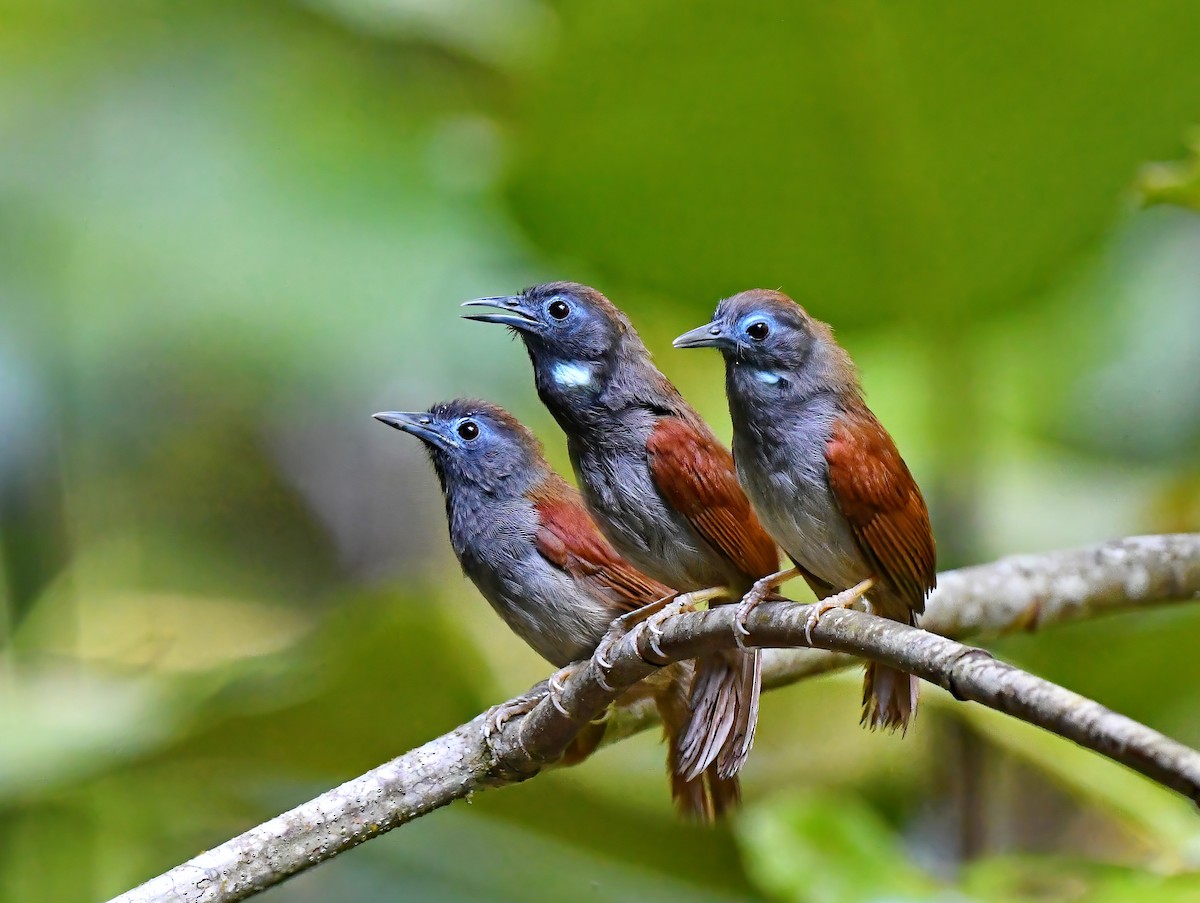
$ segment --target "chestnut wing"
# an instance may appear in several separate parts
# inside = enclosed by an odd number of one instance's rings
[[[592,580],[615,592],[622,610],[635,610],[672,594],[674,590],[643,574],[622,558],[601,533],[581,502],[566,495],[555,494],[534,500],[540,524],[534,541],[540,554],[552,564],[564,570],[574,578]]]
[[[735,564],[751,580],[776,572],[780,563],[777,546],[758,521],[737,478],[731,453],[708,431],[677,417],[663,417],[658,422],[647,444],[651,473],[656,486],[668,503],[686,517],[706,541]]]
[[[837,503],[850,525],[862,552],[878,578],[885,582],[917,613],[924,611],[924,599],[936,584],[935,548],[927,508],[918,487],[889,434],[868,410],[850,411],[836,422],[826,449],[830,485]]]

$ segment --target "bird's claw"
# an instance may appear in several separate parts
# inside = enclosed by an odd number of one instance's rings
[[[745,595],[736,610],[733,625],[733,630],[735,642],[739,649],[745,649],[745,639],[750,633],[746,623],[753,610],[764,601],[767,597],[776,587],[782,574],[786,572],[779,574],[772,574],[757,580],[749,591]]]
[[[649,664],[660,667],[668,657],[665,652],[661,649],[660,642],[664,635],[660,625],[676,615],[686,611],[694,610],[694,600],[684,595],[667,604],[659,611],[639,623],[635,628],[633,632],[635,636],[635,646],[639,651],[639,656]],[[647,644],[649,651],[659,658],[659,661],[649,661],[640,651],[640,634],[643,630],[649,634]]]
[[[852,607],[870,588],[875,583],[871,577],[851,588],[819,601],[812,606],[804,624],[804,632],[806,643],[812,646],[812,632],[817,626],[822,615],[831,610]]]
[[[597,682],[607,692],[616,692],[607,682],[607,675],[613,666],[613,651],[618,643],[644,623],[646,619],[661,611],[675,597],[673,593],[619,617],[613,621],[593,653],[593,660],[596,664],[598,673]]]
[[[623,618],[618,618],[610,626],[593,653],[593,658],[601,672],[605,674],[613,667],[612,652],[617,644],[628,635],[629,630]]]
[[[654,619],[648,619],[645,623],[646,629],[650,635],[649,646],[650,650],[661,659],[666,657],[660,647],[659,642],[663,636],[663,632]]]
[[[548,690],[542,687],[516,698],[492,707],[485,721],[484,730],[484,740],[490,749],[506,723],[514,718],[526,715],[536,707],[547,694]]]
[[[559,697],[564,690],[563,680],[571,674],[571,668],[564,668],[557,672],[548,679],[548,693],[551,703],[558,712],[565,717],[571,717],[560,701]]]
[[[607,653],[609,647],[598,647],[593,656],[593,658],[602,674],[606,673],[614,666]]]
[[[606,678],[608,671],[611,667],[611,663],[603,666],[597,658],[597,667],[596,682],[604,691],[610,694],[615,694],[616,690],[608,683]]]
[[[827,605],[822,602],[812,605],[808,615],[805,620],[803,629],[806,643],[810,646],[812,645],[812,630],[818,625],[821,615],[832,608],[839,607],[835,605]]]

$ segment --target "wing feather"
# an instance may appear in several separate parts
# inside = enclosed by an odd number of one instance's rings
[[[777,571],[779,563],[778,548],[760,524],[737,478],[732,455],[709,431],[678,417],[663,417],[658,422],[647,444],[651,472],[656,486],[670,505],[682,513],[708,542],[752,580]]]
[[[826,450],[830,485],[842,512],[849,522],[862,552],[876,573],[915,612],[923,612],[925,598],[936,584],[936,555],[927,508],[917,485],[891,438],[871,412],[863,408],[847,412],[836,424]]]
[[[603,536],[575,493],[564,483],[553,491],[533,499],[540,523],[535,540],[539,553],[552,564],[578,579],[588,578],[611,590],[621,610],[631,611],[673,594],[674,590],[643,574],[622,558]]]

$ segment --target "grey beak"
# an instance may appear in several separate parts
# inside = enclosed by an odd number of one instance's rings
[[[463,318],[475,321],[504,325],[523,331],[530,331],[538,326],[538,320],[518,309],[523,299],[519,296],[499,296],[476,299],[464,302],[461,307],[490,307],[501,312],[478,314],[466,314]]]
[[[682,349],[712,347],[717,348],[732,348],[735,344],[725,333],[724,328],[714,321],[708,324],[696,328],[676,338],[673,342],[673,347]]]
[[[377,420],[396,429],[406,432],[419,438],[423,441],[440,448],[449,448],[455,443],[436,429],[432,416],[424,412],[381,412],[371,415]]]

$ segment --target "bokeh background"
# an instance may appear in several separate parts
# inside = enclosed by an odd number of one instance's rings
[[[436,483],[416,442],[372,421],[369,414],[474,393],[508,405],[542,434],[556,463],[567,466],[558,432],[536,401],[523,351],[499,330],[458,320],[457,302],[555,277],[595,283],[630,312],[667,374],[728,435],[717,355],[671,352],[669,339],[705,319],[720,296],[751,286],[782,287],[837,330],[862,367],[871,403],[892,431],[931,501],[943,567],[1200,524],[1200,186],[1192,129],[1200,120],[1200,8],[1191,0],[1097,3],[759,2],[472,0],[119,0],[0,0],[0,900],[99,901],[454,726],[547,674],[460,576],[447,544]],[[449,808],[268,892],[271,901],[367,900],[1200,901],[1200,817],[1172,795],[1070,745],[929,689],[918,725],[904,741],[859,730],[856,672],[769,694],[739,820],[713,832],[677,824],[670,810],[658,738],[647,733],[571,768]],[[1178,606],[990,642],[999,654],[1193,744],[1200,744],[1200,609]]]

